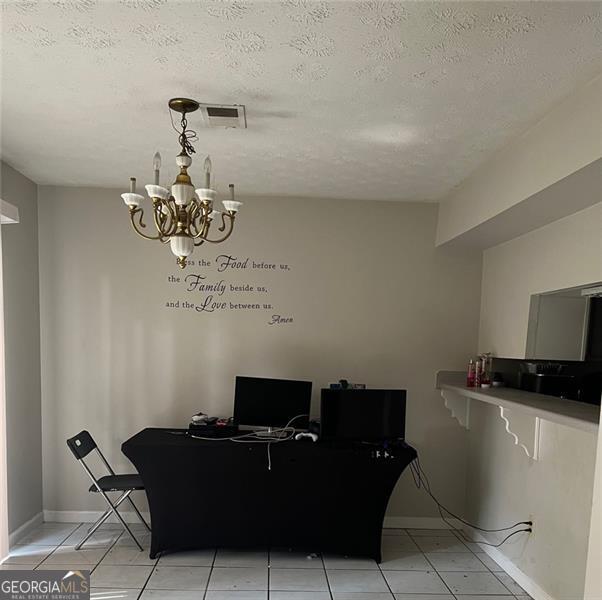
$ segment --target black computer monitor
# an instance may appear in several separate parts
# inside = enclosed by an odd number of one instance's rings
[[[310,411],[312,382],[302,381],[236,376],[234,410],[234,421],[238,424],[243,425],[265,427],[282,427],[286,425],[295,417],[302,415],[306,416],[295,420],[290,426],[300,429],[306,429],[308,425],[308,416]]]
[[[335,440],[379,441],[405,438],[406,396],[406,390],[364,389],[322,389],[321,394],[321,438]]]

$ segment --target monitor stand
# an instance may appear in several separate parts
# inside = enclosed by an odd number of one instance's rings
[[[268,427],[267,429],[265,428],[254,429],[253,433],[259,438],[270,439],[278,439],[282,438],[287,437],[288,434],[284,433],[281,428],[272,429],[272,427]]]

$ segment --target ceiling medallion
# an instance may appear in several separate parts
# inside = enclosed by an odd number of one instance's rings
[[[170,110],[181,113],[180,131],[174,127],[178,133],[181,150],[176,159],[176,163],[180,170],[170,190],[159,185],[161,158],[158,152],[154,155],[153,163],[154,173],[154,183],[144,186],[152,202],[153,221],[156,228],[156,235],[149,235],[142,231],[146,226],[143,220],[143,209],[140,205],[145,198],[136,192],[136,178],[130,178],[130,191],[121,195],[130,212],[130,220],[135,231],[144,238],[169,243],[178,264],[182,270],[186,265],[186,258],[192,254],[195,246],[201,246],[204,242],[219,243],[227,239],[232,233],[236,214],[242,203],[234,200],[234,184],[229,185],[230,199],[222,201],[225,211],[220,211],[213,208],[216,191],[211,188],[211,161],[208,155],[204,164],[205,177],[204,187],[195,190],[187,170],[192,164],[191,154],[196,153],[191,142],[196,140],[196,133],[192,130],[188,129],[186,115],[197,110],[201,104],[193,100],[184,98],[173,98],[168,102]],[[212,225],[221,235],[216,239],[210,239],[209,235]]]

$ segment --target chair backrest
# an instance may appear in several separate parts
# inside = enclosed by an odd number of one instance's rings
[[[66,443],[78,461],[81,460],[87,456],[91,452],[95,449],[97,449],[97,445],[88,431],[84,430],[74,437],[67,439]]]

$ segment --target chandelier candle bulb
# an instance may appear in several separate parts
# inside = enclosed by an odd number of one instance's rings
[[[158,186],[159,184],[160,173],[161,161],[161,156],[159,152],[156,152],[153,158],[154,176],[154,185]]]
[[[204,161],[205,179],[205,188],[210,188],[210,181],[212,164],[211,161],[209,154]]]
[[[229,184],[230,194],[230,200],[233,201],[235,200],[234,193],[234,184]]]
[[[134,194],[136,191],[136,179],[135,177],[131,177],[130,180],[130,193]]]

